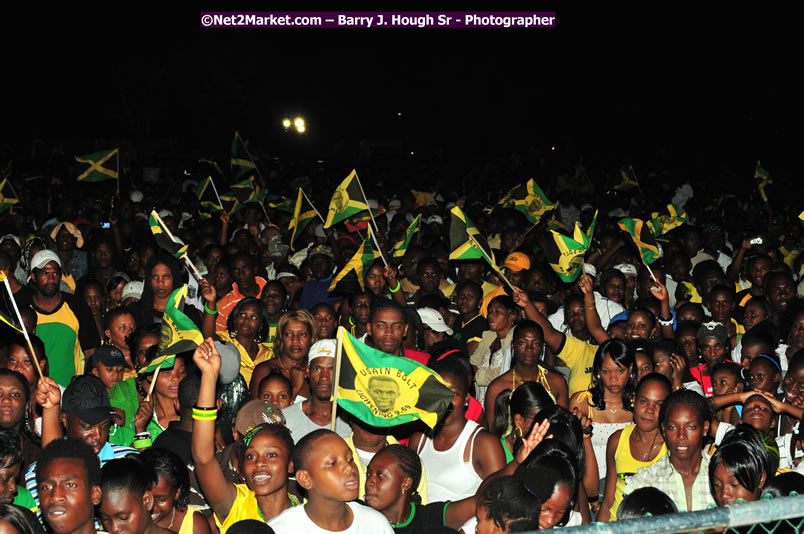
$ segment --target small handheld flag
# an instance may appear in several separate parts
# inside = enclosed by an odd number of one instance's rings
[[[524,184],[521,184],[513,188],[503,197],[498,204],[505,208],[513,208],[521,212],[531,224],[537,224],[547,212],[555,209],[557,205],[549,200],[541,189],[532,178]]]
[[[405,238],[395,244],[392,250],[392,256],[396,258],[399,257],[403,257],[414,236],[419,229],[419,224],[421,220],[421,214],[418,214],[406,230]]]
[[[338,186],[333,194],[329,207],[328,213],[324,228],[328,228],[335,224],[356,214],[361,211],[370,209],[363,196],[358,181],[356,170],[352,170],[345,180]]]
[[[299,187],[297,199],[293,213],[293,217],[289,224],[288,230],[291,231],[290,246],[291,250],[295,250],[294,245],[295,238],[297,234],[302,234],[309,224],[316,216],[318,212],[306,198],[301,188]]]
[[[118,179],[119,157],[119,149],[116,148],[111,150],[101,151],[85,156],[75,156],[75,160],[80,163],[86,163],[90,165],[82,174],[77,177],[77,181],[82,182],[98,182],[113,179]],[[110,163],[113,157],[116,166],[114,171],[104,165]]]
[[[329,293],[348,294],[355,293],[358,285],[361,291],[365,289],[365,275],[373,262],[381,254],[373,248],[370,236],[367,236],[354,255],[347,263],[337,274],[329,287]]]
[[[761,167],[759,161],[757,161],[754,178],[760,180],[757,186],[761,197],[766,204],[768,203],[768,198],[765,189],[768,185],[774,182],[770,179],[768,171]]]
[[[629,234],[640,253],[643,263],[648,266],[660,257],[658,246],[654,236],[641,219],[623,218],[618,221],[618,226]]]
[[[149,224],[157,244],[161,248],[177,259],[181,259],[186,253],[188,249],[188,245],[179,243],[174,239],[172,235],[156,212],[152,211],[149,218]]]
[[[458,206],[454,206],[451,211],[450,238],[451,252],[449,256],[449,260],[480,259],[484,259],[489,258],[490,262],[495,262],[493,253],[487,239],[480,232]],[[470,239],[470,235],[475,239]]]
[[[157,356],[169,356],[194,349],[204,341],[202,333],[183,311],[187,294],[188,286],[185,284],[173,291],[169,297],[164,311]]]

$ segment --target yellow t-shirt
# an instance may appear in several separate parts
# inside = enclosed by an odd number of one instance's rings
[[[178,534],[193,534],[194,514],[201,512],[198,509],[188,504],[187,512],[181,524],[179,529]]]
[[[610,521],[615,521],[617,518],[617,511],[623,499],[623,491],[629,478],[635,474],[639,468],[651,465],[657,461],[668,452],[666,445],[662,440],[662,447],[656,457],[649,461],[640,461],[633,458],[630,447],[630,437],[637,425],[633,424],[622,429],[619,441],[614,456],[615,464],[617,475],[617,483],[615,493],[615,498],[610,513]]]
[[[592,368],[597,347],[581,340],[565,334],[563,346],[556,356],[566,363],[570,370],[570,375],[568,385],[569,395],[571,398],[574,393],[587,390],[591,383]]]
[[[225,331],[219,331],[215,333],[221,341],[232,343],[239,351],[241,356],[240,369],[240,373],[245,379],[247,384],[249,384],[254,370],[257,365],[265,361],[272,359],[274,355],[273,350],[273,344],[263,342],[259,344],[259,350],[256,358],[253,360],[240,343],[233,338]]]
[[[214,515],[215,521],[220,530],[220,534],[224,534],[233,524],[241,520],[252,519],[259,521],[265,521],[259,509],[255,493],[244,484],[235,484],[237,492],[234,502],[228,515],[222,523],[218,517]],[[293,506],[301,504],[296,498],[288,494],[288,497]]]

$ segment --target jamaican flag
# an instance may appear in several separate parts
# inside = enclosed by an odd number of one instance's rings
[[[649,265],[659,258],[659,252],[657,243],[654,236],[641,219],[625,218],[621,218],[618,223],[619,227],[629,233],[633,241],[640,253],[642,260],[645,265]]]
[[[331,200],[327,217],[324,228],[328,228],[337,223],[369,208],[363,196],[356,170],[353,170],[341,184],[336,189]]]
[[[509,191],[498,204],[505,208],[513,208],[521,212],[531,224],[536,224],[540,221],[544,214],[556,208],[558,205],[550,201],[545,194],[532,178],[524,184],[520,184]]]
[[[358,292],[358,286],[361,291],[365,289],[364,279],[367,271],[376,258],[380,256],[380,253],[375,251],[372,245],[370,236],[367,236],[356,252],[346,265],[340,270],[334,278],[329,288],[329,293],[350,294]]]
[[[290,242],[290,246],[291,250],[295,250],[294,245],[295,236],[304,232],[311,221],[317,216],[317,212],[313,206],[308,202],[303,193],[301,188],[299,188],[293,216],[289,224],[288,230],[292,232]]]
[[[161,248],[169,253],[176,258],[179,259],[187,253],[188,245],[183,244],[176,241],[155,211],[152,211],[149,218],[149,224],[157,244]]]
[[[112,150],[101,151],[85,156],[75,156],[75,160],[80,163],[86,163],[90,165],[82,174],[77,177],[77,181],[82,182],[98,182],[113,179],[118,179],[118,172],[106,167],[107,164],[115,163],[115,169],[119,166],[119,149],[116,148]]]
[[[235,197],[241,205],[252,202],[260,203],[264,200],[265,194],[258,184],[254,180],[253,176],[232,185],[230,192],[230,195]]]
[[[292,199],[282,196],[279,201],[269,202],[268,205],[270,208],[285,212],[292,214],[294,213],[294,207],[295,205]]]
[[[244,205],[240,201],[231,190],[221,195],[221,200],[223,204],[223,209],[230,216],[236,213],[242,209]]]
[[[394,245],[392,252],[392,257],[403,257],[415,234],[419,230],[418,226],[421,219],[421,214],[419,214],[412,222],[406,230],[405,238]]]
[[[245,142],[236,130],[233,138],[231,154],[231,167],[235,179],[239,179],[244,175],[256,170],[256,165],[250,158],[247,153],[247,148]],[[241,152],[241,146],[242,145],[243,149]]]
[[[547,241],[544,252],[552,270],[565,282],[574,282],[582,272],[582,268],[584,255],[588,249],[596,220],[596,215],[587,233],[583,232],[578,224],[575,224],[572,237],[566,235],[550,229],[551,240]]]
[[[214,186],[212,183],[212,177],[210,176],[201,180],[195,190],[201,209],[200,214],[202,218],[207,219],[211,217],[211,213],[221,211],[223,208],[218,202],[217,196],[215,195]]]
[[[673,204],[667,204],[667,215],[656,212],[651,213],[651,218],[648,222],[650,229],[654,236],[658,237],[678,227],[687,222],[687,215],[684,211]]]
[[[481,246],[493,263],[494,258],[491,248],[487,240],[473,224],[461,209],[456,205],[451,211],[450,237],[451,251],[449,258],[451,260],[480,259],[487,259],[481,250]]]
[[[351,335],[341,326],[338,330],[340,357],[337,404],[365,423],[375,427],[388,427],[400,425],[419,419],[433,429],[451,405],[452,393],[447,382],[429,368],[411,359],[386,354],[359,341]]]
[[[16,314],[13,310],[13,305],[10,289],[8,290],[0,289],[0,321],[20,333],[24,333],[22,327],[16,317]],[[0,271],[0,284],[5,283],[6,276]]]
[[[15,205],[19,203],[19,199],[14,196],[6,196],[5,189],[8,181],[8,177],[4,177],[0,183],[0,214],[3,213],[11,208]]]
[[[761,197],[766,204],[768,203],[768,198],[765,189],[768,185],[774,182],[770,179],[768,171],[761,167],[759,161],[757,161],[754,178],[759,180],[758,187],[759,192]]]
[[[161,327],[157,358],[145,369],[141,369],[139,373],[150,372],[145,370],[149,367],[159,365],[159,357],[175,355],[186,351],[193,350],[204,341],[203,335],[196,325],[183,313],[188,288],[186,283],[183,286],[173,291],[169,297],[165,309]],[[165,363],[162,367],[169,367]]]
[[[620,170],[620,182],[614,185],[614,190],[626,191],[635,187],[640,189],[640,185],[637,179],[632,165],[630,164],[626,167],[622,167]]]

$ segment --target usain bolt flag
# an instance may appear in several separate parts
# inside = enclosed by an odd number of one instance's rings
[[[660,257],[658,246],[654,236],[641,219],[627,218],[623,218],[618,221],[618,226],[622,229],[628,232],[639,251],[644,264],[649,265]]]
[[[419,419],[433,428],[451,405],[452,393],[447,384],[439,375],[427,367],[413,360],[384,353],[361,342],[347,332],[342,326],[338,328],[338,338],[341,350],[337,398],[337,404],[367,424],[376,427],[387,427],[400,425]]]
[[[345,180],[336,188],[331,200],[326,221],[324,225],[325,229],[364,210],[368,210],[369,208],[363,196],[356,170],[352,170]]]
[[[168,356],[195,349],[204,341],[201,331],[183,311],[188,288],[187,284],[185,284],[171,293],[166,304],[161,327],[157,356]],[[150,365],[157,365],[160,358],[156,358]]]

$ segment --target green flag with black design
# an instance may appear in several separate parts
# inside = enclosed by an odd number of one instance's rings
[[[212,177],[208,176],[200,181],[195,190],[195,193],[199,201],[199,212],[202,219],[206,219],[210,218],[212,213],[220,212],[223,208],[218,201],[212,182]]]
[[[526,183],[517,186],[508,191],[498,204],[503,207],[508,208],[513,208],[522,213],[531,224],[537,224],[547,212],[555,209],[557,205],[549,200],[546,195],[533,179],[529,179]]]
[[[364,210],[368,210],[369,208],[363,196],[356,170],[352,170],[345,180],[338,186],[333,194],[329,207],[328,213],[324,227],[325,229]]]
[[[768,171],[761,167],[759,161],[757,161],[754,178],[758,180],[758,184],[757,186],[761,197],[766,204],[768,203],[768,198],[765,190],[767,186],[774,182],[770,179]]]
[[[295,250],[294,241],[297,234],[302,234],[309,224],[317,215],[315,208],[308,202],[303,193],[301,188],[299,188],[293,216],[289,224],[288,230],[291,231],[290,246],[291,250]]]
[[[634,171],[633,167],[630,163],[629,165],[620,169],[620,181],[614,185],[614,190],[625,191],[635,188],[633,187],[639,188],[640,186]]]
[[[174,257],[180,260],[185,254],[188,249],[188,245],[177,242],[172,236],[161,220],[156,211],[152,211],[149,218],[149,222],[150,228],[158,246],[162,249],[166,251]]]
[[[337,404],[368,425],[376,427],[390,427],[420,420],[433,429],[449,409],[453,395],[448,383],[431,369],[411,359],[384,353],[359,341],[340,326],[338,330],[339,356],[339,375],[337,387]]]
[[[482,259],[493,262],[495,261],[493,253],[487,239],[480,232],[458,206],[454,206],[451,211],[450,238],[451,252],[449,258],[451,260]],[[470,239],[470,234],[473,239]]]
[[[80,163],[86,163],[90,165],[84,172],[77,177],[77,181],[82,182],[98,182],[107,180],[118,179],[119,155],[119,149],[116,148],[111,150],[101,151],[85,156],[75,156],[75,160]]]
[[[667,204],[667,214],[659,212],[652,212],[648,224],[653,235],[657,237],[663,235],[687,222],[687,213],[673,204]]]
[[[658,245],[648,226],[641,219],[627,218],[623,218],[618,221],[618,226],[629,234],[640,253],[642,260],[645,265],[649,265],[659,258],[659,254]]]
[[[234,179],[239,179],[250,172],[254,172],[256,169],[256,165],[250,158],[247,152],[246,143],[239,134],[240,133],[236,131],[233,139],[231,153],[231,168]]]
[[[579,225],[575,224],[572,237],[566,235],[550,229],[551,239],[546,242],[544,252],[550,266],[563,282],[574,282],[582,272],[584,256],[589,247],[596,222],[597,212],[592,224],[585,234]]]
[[[405,238],[395,244],[392,250],[392,257],[403,257],[414,236],[419,230],[419,226],[421,218],[421,214],[418,214],[406,230]]]
[[[374,250],[370,235],[368,235],[353,256],[346,264],[336,275],[333,279],[329,287],[329,292],[333,294],[352,294],[365,290],[365,275],[375,259],[379,257],[380,253]]]
[[[173,291],[169,297],[164,311],[157,354],[158,357],[178,354],[187,351],[193,350],[205,341],[202,333],[183,311],[187,294],[188,286],[185,284]],[[150,364],[154,365],[155,361]]]

